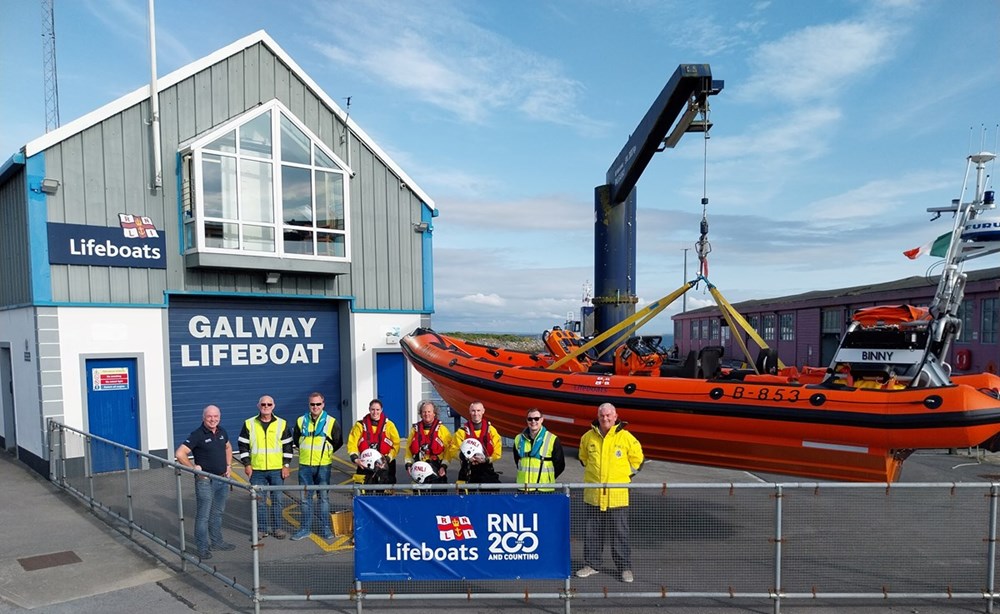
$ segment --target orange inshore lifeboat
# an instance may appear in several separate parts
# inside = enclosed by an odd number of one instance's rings
[[[814,367],[756,370],[720,368],[717,351],[637,371],[587,358],[567,367],[549,368],[562,356],[556,353],[532,353],[480,345],[419,328],[400,342],[404,353],[413,366],[432,383],[449,406],[462,410],[474,400],[484,401],[493,424],[508,438],[523,430],[526,410],[538,407],[546,417],[546,426],[569,446],[577,446],[581,435],[590,427],[600,403],[611,402],[650,458],[832,480],[892,482],[898,477],[904,459],[915,449],[957,448],[981,445],[995,450],[1000,429],[1000,377],[987,373],[952,377],[948,385],[860,387],[852,384],[848,374]],[[921,320],[922,314],[897,311],[862,315],[873,323]],[[568,347],[577,343],[567,331],[560,331],[547,346]],[[845,361],[868,350],[844,348]],[[866,362],[855,362],[855,371],[862,377]]]

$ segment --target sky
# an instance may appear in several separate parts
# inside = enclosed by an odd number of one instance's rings
[[[342,107],[350,96],[350,115],[434,201],[434,328],[441,331],[539,333],[580,308],[585,286],[594,281],[594,190],[678,64],[706,63],[726,87],[710,100],[711,138],[687,133],[676,148],[656,154],[637,184],[637,293],[640,306],[669,294],[697,274],[696,244],[703,212],[710,224],[709,279],[731,303],[939,273],[930,256],[911,261],[901,254],[951,229],[947,216],[932,223],[926,210],[962,197],[967,155],[985,149],[996,152],[1000,102],[1000,0],[701,0],[512,0],[498,1],[160,0],[155,13],[158,74],[164,75],[262,28]],[[149,83],[147,0],[54,0],[60,117],[64,124]],[[46,131],[40,1],[0,0],[0,163]],[[703,283],[687,294],[687,309],[714,304]],[[669,333],[680,299],[646,330]],[[997,266],[987,258],[968,268]]]

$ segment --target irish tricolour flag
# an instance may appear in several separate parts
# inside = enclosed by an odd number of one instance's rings
[[[946,257],[952,234],[953,233],[949,232],[940,236],[936,239],[922,246],[908,250],[902,253],[910,259],[915,259],[927,253],[935,257]]]

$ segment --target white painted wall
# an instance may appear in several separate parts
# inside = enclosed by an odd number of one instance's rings
[[[81,356],[93,357],[139,357],[137,375],[142,392],[140,399],[140,421],[141,439],[144,451],[169,448],[170,422],[167,415],[168,386],[167,349],[164,336],[166,311],[162,309],[78,307],[64,307],[58,309],[62,381],[64,405],[64,424],[87,431],[89,426],[84,422],[84,412],[86,375],[83,370]]]
[[[40,458],[44,458],[47,453],[44,449],[44,422],[42,415],[38,384],[38,374],[37,337],[34,316],[34,308],[25,308],[0,311],[0,341],[9,344],[11,353],[11,361],[17,444],[35,454]],[[29,354],[29,360],[25,360],[25,351]]]
[[[385,314],[361,313],[351,315],[351,348],[354,358],[352,362],[352,378],[354,385],[351,396],[351,420],[345,414],[345,422],[349,423],[366,415],[368,402],[376,396],[375,368],[376,368],[375,350],[400,350],[399,339],[411,332],[420,325],[420,314]],[[407,423],[416,422],[415,407],[420,398],[422,376],[407,362]],[[396,425],[404,437],[404,426]]]

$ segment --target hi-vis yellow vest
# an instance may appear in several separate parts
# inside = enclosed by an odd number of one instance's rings
[[[552,460],[552,456],[556,437],[546,430],[542,434],[542,439],[536,453],[532,454],[537,438],[533,443],[522,433],[517,435],[514,442],[519,458],[516,480],[518,484],[551,484],[555,482],[554,466]],[[552,492],[553,488],[538,488],[537,491]]]
[[[263,425],[256,417],[252,417],[245,422],[250,438],[250,464],[253,470],[270,470],[281,469],[284,463],[282,442],[281,438],[286,429],[286,420],[276,417],[269,423],[266,432]]]
[[[322,466],[332,464],[332,460],[334,451],[328,439],[332,439],[332,435],[336,420],[324,412],[320,417],[325,417],[322,431],[316,431],[317,426],[310,416],[300,416],[297,421],[301,436],[298,443],[299,449],[299,465]]]

